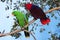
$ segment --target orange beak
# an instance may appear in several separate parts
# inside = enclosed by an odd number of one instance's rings
[[[13,12],[12,15],[13,16],[14,16]]]

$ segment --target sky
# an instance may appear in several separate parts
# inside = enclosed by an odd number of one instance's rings
[[[56,33],[60,34],[59,31],[60,28],[56,28],[58,27],[56,25],[60,22],[59,19],[60,18],[59,15],[58,16],[56,9],[55,11],[51,12],[56,14],[54,15],[58,17],[58,20],[56,20],[53,16],[52,18],[50,13],[46,14],[47,15],[48,15],[51,21],[49,24],[50,25],[46,25],[40,26],[43,24],[41,24],[39,19],[37,19],[34,23],[38,24],[38,26],[35,25],[33,23],[30,25],[29,26],[29,31],[31,29],[33,25],[35,26],[34,29],[36,28],[37,27],[37,30],[34,30],[35,33],[34,37],[35,36],[37,40],[49,40],[47,39],[51,37],[49,33],[48,35],[48,33],[50,30],[52,34]],[[11,14],[13,10],[12,9],[6,10],[5,9],[6,5],[10,6],[10,1],[9,4],[5,4],[7,3],[5,1],[4,3],[0,1],[0,31],[3,32],[1,31],[5,30],[5,33],[9,33],[11,30],[13,23],[14,25],[14,19],[13,21],[14,16],[11,15],[13,14]],[[23,35],[16,39],[14,37],[8,36],[0,37],[0,40],[34,40],[34,39],[30,34],[30,38],[25,38],[23,31],[21,32],[22,34]],[[49,10],[49,6],[47,5],[46,4],[45,9],[42,10],[46,11]],[[44,30],[41,34],[39,31],[40,31],[40,28],[45,28],[45,32]],[[20,7],[21,11],[25,11],[23,12],[26,13],[26,10],[22,7]],[[30,20],[29,21],[33,19],[33,17],[32,17],[28,19]],[[12,4],[12,8],[15,8],[13,6],[15,5],[13,4]],[[16,2],[16,1],[13,0],[13,3]],[[9,16],[9,18],[7,18],[5,17]],[[19,4],[18,3],[18,5],[19,5]],[[59,12],[59,11],[58,10],[58,12]]]

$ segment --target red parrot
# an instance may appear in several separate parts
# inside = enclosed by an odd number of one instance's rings
[[[31,15],[34,17],[35,21],[36,19],[40,19],[41,23],[44,25],[49,23],[50,21],[51,20],[47,17],[46,16],[46,15],[41,8],[33,4],[29,3],[27,3],[26,5],[25,3],[25,8],[30,11]]]

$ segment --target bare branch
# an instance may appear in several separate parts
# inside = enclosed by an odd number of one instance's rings
[[[33,35],[34,40],[36,40],[35,36],[31,33],[32,37]]]
[[[35,20],[33,20],[28,23],[30,24],[25,25],[24,28],[20,29],[21,30],[16,30],[12,32],[4,34],[0,34],[0,37],[10,35],[21,31],[25,28],[29,26],[28,25],[32,24]]]
[[[59,7],[56,7],[49,10],[45,12],[46,14],[55,10],[56,10],[60,9],[60,5]]]

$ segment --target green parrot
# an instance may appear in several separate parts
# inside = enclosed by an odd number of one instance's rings
[[[23,27],[27,24],[28,24],[28,19],[27,15],[22,13],[23,12],[17,11],[13,11],[12,13],[16,18],[20,27],[22,28]],[[29,32],[24,31],[25,37],[29,37],[30,36]],[[28,31],[28,26],[27,28],[24,29]]]

